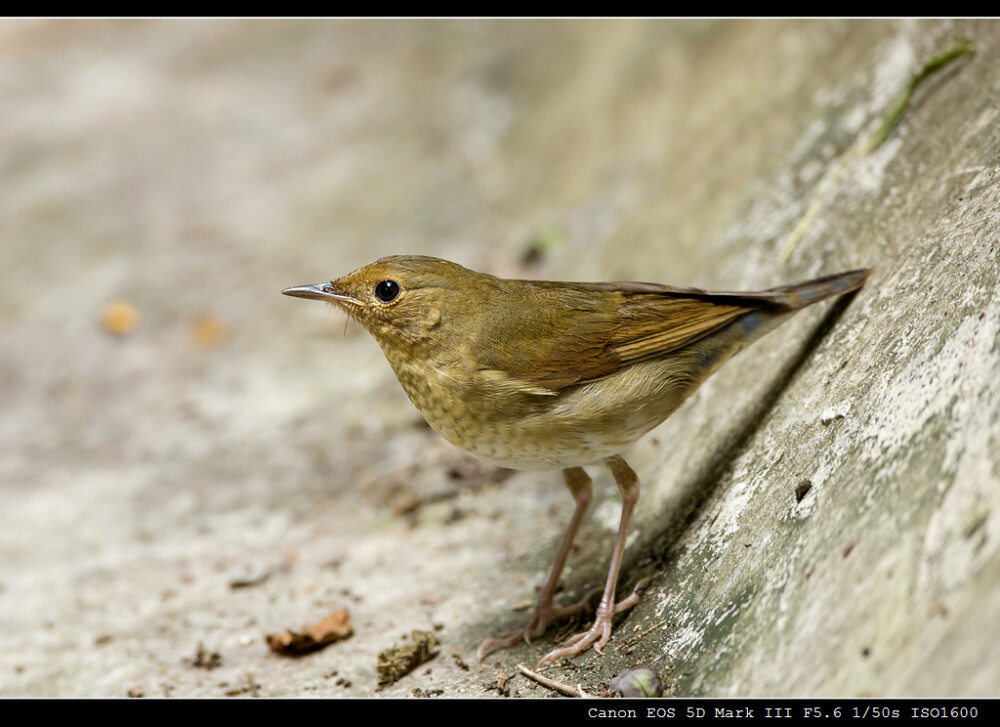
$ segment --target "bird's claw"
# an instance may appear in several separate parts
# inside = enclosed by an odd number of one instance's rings
[[[484,656],[494,649],[511,647],[522,639],[530,646],[532,639],[542,635],[546,630],[551,621],[565,616],[572,615],[592,609],[590,603],[594,595],[601,592],[602,588],[598,587],[589,591],[578,601],[568,606],[562,606],[551,603],[538,605],[531,621],[522,628],[507,632],[503,632],[483,641],[477,650],[477,660],[481,661]]]
[[[605,607],[604,602],[599,606],[595,621],[590,629],[574,636],[569,639],[565,646],[551,651],[541,658],[538,664],[580,654],[590,645],[594,643],[594,649],[603,657],[603,649],[610,640],[612,629],[612,621],[614,616],[631,608],[639,602],[642,590],[653,579],[646,577],[638,582],[629,596],[610,607]]]

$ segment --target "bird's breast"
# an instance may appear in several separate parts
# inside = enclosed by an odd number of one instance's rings
[[[592,464],[619,453],[671,414],[694,388],[691,378],[675,366],[652,361],[635,365],[604,379],[543,394],[531,394],[529,389],[496,388],[491,381],[492,377],[447,365],[389,360],[407,395],[432,428],[452,444],[496,465],[522,470],[543,471]]]

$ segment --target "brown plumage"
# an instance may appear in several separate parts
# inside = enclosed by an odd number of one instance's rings
[[[565,609],[552,602],[575,531],[590,501],[590,480],[581,466],[602,462],[611,469],[624,499],[622,518],[607,580],[594,627],[544,657],[543,661],[581,652],[591,642],[602,648],[610,637],[612,615],[638,602],[637,592],[615,606],[615,588],[631,514],[638,496],[638,480],[619,453],[671,414],[723,362],[806,305],[860,288],[868,271],[857,270],[796,285],[749,293],[716,292],[647,283],[571,283],[499,279],[440,259],[420,256],[385,257],[331,283],[288,288],[284,294],[333,302],[358,321],[376,338],[409,398],[433,428],[453,444],[489,462],[522,470],[561,469],[577,508],[531,622],[525,628],[484,642],[479,653],[540,635],[552,618],[584,608],[585,602]]]

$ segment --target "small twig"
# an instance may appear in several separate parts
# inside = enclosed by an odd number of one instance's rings
[[[584,698],[593,698],[584,691],[581,685],[573,686],[550,678],[529,669],[521,663],[516,666],[522,674],[544,686],[569,696]]]
[[[615,647],[615,651],[617,652],[631,647],[645,636],[663,625],[668,621],[666,619],[662,619],[645,630],[629,639],[629,640]]]

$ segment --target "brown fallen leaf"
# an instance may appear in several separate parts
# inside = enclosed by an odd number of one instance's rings
[[[440,643],[432,632],[426,631],[412,630],[409,643],[383,651],[379,653],[377,662],[378,684],[382,686],[393,683],[436,655],[434,650]]]
[[[286,631],[267,635],[266,640],[271,650],[276,653],[288,656],[300,656],[320,649],[332,643],[349,637],[353,632],[353,623],[348,609],[344,608],[331,614],[316,624],[305,628],[302,632]]]
[[[224,322],[213,314],[207,313],[197,318],[191,326],[191,335],[196,345],[202,348],[210,348],[219,344],[227,334],[227,328]]]
[[[137,307],[127,300],[116,300],[107,303],[101,311],[100,320],[103,327],[109,332],[123,336],[133,333],[139,325],[141,316]]]

